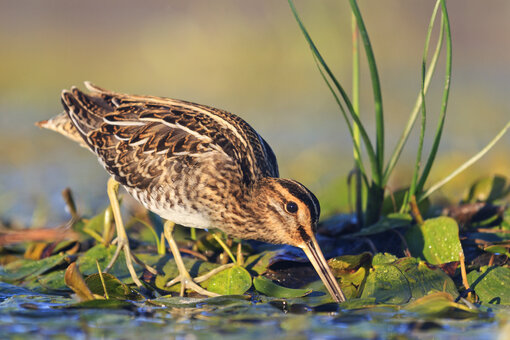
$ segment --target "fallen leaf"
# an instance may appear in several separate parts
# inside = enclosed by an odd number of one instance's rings
[[[92,292],[91,292],[77,267],[76,262],[72,262],[67,268],[65,272],[64,280],[67,286],[74,291],[81,301],[87,301],[95,299]]]

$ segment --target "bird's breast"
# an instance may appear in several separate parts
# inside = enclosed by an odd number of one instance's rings
[[[148,190],[139,190],[135,188],[126,187],[127,191],[146,208],[162,218],[184,226],[205,229],[211,227],[211,221],[209,209],[203,205],[197,204],[188,194],[182,194],[178,188],[172,187],[154,187]]]

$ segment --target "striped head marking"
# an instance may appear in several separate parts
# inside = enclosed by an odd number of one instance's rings
[[[267,242],[289,244],[298,247],[312,239],[314,235],[320,214],[320,206],[318,201],[314,194],[304,186],[298,182],[290,179],[272,178],[265,178],[262,183],[258,202],[259,206],[263,206],[265,211],[265,219],[264,223],[267,229],[271,231],[270,240],[262,240]]]
[[[260,195],[254,199],[259,200],[259,206],[265,206],[265,237],[259,240],[275,243],[284,243],[301,248],[309,259],[328,291],[336,302],[345,302],[345,296],[341,289],[326,260],[315,237],[316,228],[320,213],[320,205],[314,194],[301,184],[293,180],[274,178],[265,178],[261,184]]]

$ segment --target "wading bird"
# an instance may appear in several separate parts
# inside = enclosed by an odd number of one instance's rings
[[[270,146],[247,122],[235,115],[219,109],[184,101],[158,97],[120,94],[106,90],[87,82],[88,95],[74,87],[63,91],[61,97],[65,112],[37,125],[56,131],[77,142],[94,153],[111,177],[107,189],[116,225],[118,250],[108,267],[113,264],[120,251],[124,251],[128,268],[135,283],[141,285],[131,262],[139,260],[131,253],[121,217],[117,195],[119,184],[145,207],[166,220],[164,231],[180,273],[181,290],[190,289],[209,296],[218,295],[205,290],[193,281],[186,269],[172,234],[174,223],[193,228],[218,228],[233,237],[256,240],[277,244],[287,244],[301,248],[306,254],[335,301],[342,302],[345,298],[322,253],[314,235],[320,212],[319,202],[312,192],[296,181],[280,178],[276,158]]]

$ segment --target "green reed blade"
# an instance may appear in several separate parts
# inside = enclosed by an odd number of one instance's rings
[[[360,118],[360,79],[359,32],[357,25],[356,18],[351,11],[352,52],[352,96],[354,113]],[[355,210],[357,223],[360,227],[364,225],[363,206],[363,193],[361,180],[364,173],[360,167],[356,166],[354,173],[355,179]],[[361,148],[360,143],[360,136],[358,127],[354,124],[353,139],[353,154],[355,162],[358,163],[361,158],[361,154],[357,151]],[[368,188],[368,183],[365,175],[365,184]]]
[[[365,129],[358,116],[354,115],[354,110],[351,102],[345,91],[336,78],[322,57],[311,38],[298,15],[293,3],[292,0],[288,0],[289,5],[298,24],[310,48],[318,63],[324,70],[340,94],[347,107],[350,116],[359,128],[361,136],[365,144],[372,171],[373,181],[380,184],[381,178],[381,174],[378,170],[378,163],[376,155],[371,142]],[[353,136],[351,131],[351,133],[351,139]]]
[[[384,125],[383,106],[380,82],[375,59],[366,27],[363,20],[357,4],[355,0],[350,0],[352,11],[356,19],[357,24],[363,43],[369,67],[371,77],[374,100],[376,129],[376,147],[377,171],[382,181],[382,174],[384,167]],[[382,182],[374,180],[375,183],[382,186]]]
[[[476,162],[488,152],[503,136],[510,128],[510,120],[505,126],[485,147],[479,152],[470,159],[464,163],[455,170],[449,175],[442,180],[433,185],[426,191],[418,197],[418,201],[421,201],[425,199],[438,189],[447,183],[456,176],[463,171]]]
[[[438,123],[431,150],[425,166],[415,192],[419,193],[422,191],[435,159],[441,138],[445,120],[451,80],[452,66],[452,42],[449,19],[445,1],[441,0],[442,17],[445,24],[446,42],[446,60],[445,81],[440,117]]]
[[[411,182],[410,187],[406,195],[401,208],[401,212],[404,212],[407,208],[410,199],[415,196],[420,167],[425,133],[426,125],[426,111],[425,92],[424,92],[426,76],[426,69],[428,52],[430,37],[433,25],[433,20],[429,26],[422,59],[421,71],[421,118],[420,133],[419,142],[413,174]]]
[[[426,125],[426,109],[425,94],[424,90],[425,86],[426,76],[427,59],[429,50],[430,39],[435,20],[435,15],[441,2],[437,1],[428,29],[422,58],[421,73],[421,91],[420,95],[421,99],[421,119],[419,143],[416,158],[414,170],[409,190],[405,197],[400,211],[403,212],[408,208],[409,199],[415,196],[421,161]],[[445,26],[441,25],[441,29]]]
[[[420,90],[410,115],[409,119],[388,163],[384,172],[383,183],[386,184],[395,166],[398,161],[404,146],[407,141],[421,108],[422,100],[421,90]],[[444,22],[442,19],[438,39],[436,46],[435,51],[430,61],[430,64],[425,79],[424,89],[423,91],[426,96],[432,76],[435,72],[440,53],[442,49],[444,37]],[[429,25],[428,31],[425,44],[428,46],[430,42],[433,25],[435,21],[440,4],[440,0],[438,0],[434,8]]]
[[[353,13],[351,13],[352,42],[352,99],[353,107],[355,115],[360,116],[360,101],[359,97],[360,87],[360,68],[359,45],[359,31],[357,26],[356,19]],[[354,125],[353,134],[354,152],[354,156],[355,160],[361,157],[360,153],[358,151],[360,148],[360,142],[359,129],[357,125]]]

